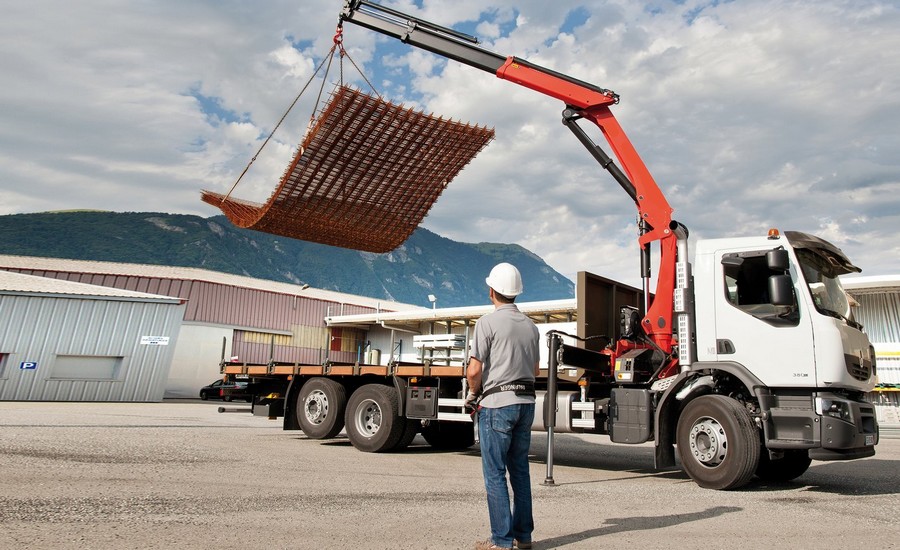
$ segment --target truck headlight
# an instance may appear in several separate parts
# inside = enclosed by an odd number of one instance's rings
[[[837,418],[849,422],[851,419],[851,415],[850,404],[843,400],[827,398],[816,398],[816,411],[819,415]]]

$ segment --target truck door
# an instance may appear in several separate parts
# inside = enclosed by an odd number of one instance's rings
[[[795,288],[792,305],[772,305],[769,295],[769,280],[772,276],[785,274],[769,267],[766,254],[769,250],[717,253],[718,269],[716,299],[716,353],[719,361],[733,361],[741,364],[767,385],[785,387],[812,387],[816,385],[815,357],[812,338],[813,332],[809,316],[802,313],[797,297],[796,286],[798,279],[796,272],[789,273]]]

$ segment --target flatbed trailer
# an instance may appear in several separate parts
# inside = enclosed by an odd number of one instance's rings
[[[284,413],[283,424],[285,430],[301,430],[312,439],[330,439],[345,428],[354,447],[367,452],[399,451],[408,446],[419,432],[434,447],[442,449],[464,449],[474,444],[475,440],[472,418],[464,403],[465,368],[461,366],[397,363],[386,365],[335,363],[327,362],[321,365],[309,365],[274,363],[263,365],[223,363],[221,372],[229,377],[251,379],[251,391],[259,395],[282,400]]]

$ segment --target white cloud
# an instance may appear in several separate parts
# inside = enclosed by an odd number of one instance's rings
[[[900,8],[890,0],[779,2],[772,0],[654,2],[559,0],[424,2],[421,9],[408,0],[390,4],[442,25],[459,25],[479,34],[489,49],[517,56],[618,92],[623,100],[613,111],[694,239],[764,232],[769,226],[813,232],[835,240],[867,274],[900,273],[900,256],[884,252],[900,248],[900,101]],[[72,208],[104,208],[122,211],[151,210],[211,215],[218,212],[198,200],[201,188],[226,192],[330,48],[341,2],[334,0],[254,3],[212,2],[118,4],[100,0],[13,3],[0,21],[0,70],[4,76],[0,99],[0,214]],[[451,184],[424,223],[430,229],[456,240],[516,242],[533,251],[570,277],[582,268],[638,286],[633,203],[560,123],[561,102],[348,24],[344,34],[344,47],[369,76],[378,72],[392,99],[449,117],[496,127],[497,139]],[[313,111],[316,90],[307,91],[234,195],[264,201],[283,171]],[[366,87],[345,61],[345,77]],[[563,28],[574,9],[582,20]]]

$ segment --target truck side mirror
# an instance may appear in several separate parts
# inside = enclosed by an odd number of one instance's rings
[[[780,248],[771,250],[766,253],[766,259],[768,268],[773,271],[786,272],[789,268],[790,264],[788,252],[782,248]]]
[[[786,274],[781,274],[777,275],[773,275],[768,278],[768,283],[769,301],[772,305],[781,306],[792,306],[794,303],[793,286],[790,276]]]

